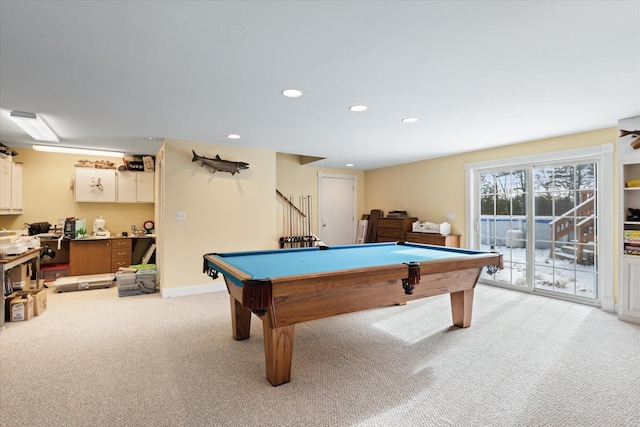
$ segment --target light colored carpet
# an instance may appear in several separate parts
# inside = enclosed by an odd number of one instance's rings
[[[8,323],[0,335],[0,426],[502,426],[638,426],[640,410],[640,326],[619,321],[614,315],[587,306],[480,285],[476,291],[472,327],[463,330],[451,326],[449,296],[434,297],[399,306],[371,310],[297,325],[291,383],[272,388],[265,378],[261,320],[253,318],[251,339],[239,342],[232,340],[227,292],[162,300],[159,294],[119,298],[115,288],[48,295],[48,310],[28,322]]]

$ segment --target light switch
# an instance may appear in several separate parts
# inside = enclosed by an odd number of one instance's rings
[[[181,221],[187,220],[186,219],[186,212],[177,212],[176,215],[176,220]]]
[[[446,216],[447,220],[454,220],[455,218],[455,214],[453,213],[447,213]]]

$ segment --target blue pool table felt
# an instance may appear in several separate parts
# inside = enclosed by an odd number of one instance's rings
[[[255,279],[286,277],[306,274],[390,265],[405,263],[457,258],[484,252],[453,248],[415,244],[379,243],[375,244],[335,246],[322,251],[318,247],[261,251],[235,252],[209,255],[216,256]]]

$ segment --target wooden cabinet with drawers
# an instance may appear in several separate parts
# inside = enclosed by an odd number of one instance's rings
[[[107,238],[105,239],[75,239],[69,241],[69,276],[76,276],[111,273],[117,272],[120,267],[129,267],[132,263],[132,249],[134,245],[134,240],[142,240],[137,238]],[[149,239],[144,239],[145,243]]]
[[[131,265],[132,251],[132,239],[128,238],[112,238],[111,257],[111,272],[114,273],[118,271],[120,267],[128,267]]]
[[[80,239],[70,241],[69,256],[69,276],[77,276],[99,274],[111,272],[111,239]]]
[[[437,233],[425,233],[407,232],[404,239],[408,242],[453,247],[460,248],[460,235],[450,234],[445,236]]]
[[[377,219],[376,232],[376,242],[404,241],[406,233],[411,231],[412,225],[418,219],[414,217],[409,217],[405,218],[381,218]]]

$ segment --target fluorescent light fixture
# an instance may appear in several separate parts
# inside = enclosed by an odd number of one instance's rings
[[[241,138],[241,136],[237,134],[231,134],[227,135],[228,140],[229,139],[236,140]]]
[[[37,151],[58,153],[90,155],[97,156],[116,157],[120,158],[124,157],[124,152],[119,152],[98,150],[77,148],[71,147],[65,147],[45,145],[33,145],[33,149]]]
[[[60,142],[58,137],[47,125],[43,120],[34,113],[17,111],[11,111],[10,115],[10,119],[15,123],[34,139],[34,140],[46,142]]]
[[[346,167],[352,167],[355,165],[352,163],[348,163],[347,162]]]
[[[402,121],[404,123],[414,123],[418,121],[419,119],[415,117],[406,117],[408,118],[403,118]]]
[[[348,108],[353,112],[362,112],[366,111],[368,107],[364,105],[355,105]]]
[[[294,89],[286,89],[288,90],[284,90],[282,93],[285,97],[292,98],[297,98],[301,96],[302,96],[302,92],[300,90]]]

